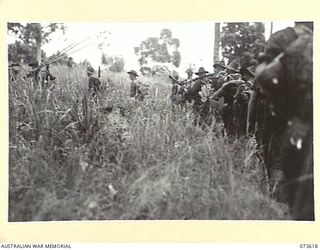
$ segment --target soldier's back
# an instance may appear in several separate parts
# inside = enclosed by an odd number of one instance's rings
[[[89,92],[97,93],[100,89],[101,85],[101,81],[98,78],[91,76],[89,78]]]
[[[313,139],[312,94],[312,72],[313,64],[312,60],[313,44],[313,35],[311,30],[297,26],[294,28],[288,28],[275,34],[271,37],[266,50],[266,55],[259,71],[258,76],[258,81],[262,89],[265,90],[268,100],[273,106],[276,117],[273,131],[280,140],[278,144],[280,163],[282,165],[287,183],[288,195],[288,201],[291,213],[294,219],[301,220],[314,220],[313,181],[313,166],[312,162],[313,154],[312,137]]]

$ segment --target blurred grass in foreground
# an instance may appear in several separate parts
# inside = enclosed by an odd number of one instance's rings
[[[99,101],[95,102],[86,94],[87,80],[84,69],[79,67],[71,69],[57,65],[51,72],[57,77],[56,84],[45,90],[34,90],[29,83],[23,80],[10,84],[9,91],[10,112],[9,201],[9,221],[58,220],[174,219],[181,220],[185,219],[272,220],[289,219],[286,205],[271,199],[263,168],[255,156],[255,144],[244,138],[232,141],[221,135],[221,124],[214,124],[210,129],[202,130],[192,125],[193,118],[190,107],[172,110],[169,98],[170,84],[167,78],[142,78],[141,80],[150,85],[149,96],[141,103],[129,98],[129,80],[126,73],[112,74],[102,71],[103,89]],[[112,107],[112,113],[100,111],[105,107]]]

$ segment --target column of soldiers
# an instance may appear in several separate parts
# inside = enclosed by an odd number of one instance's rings
[[[240,69],[239,65],[236,61],[232,61],[228,66],[221,62],[213,65],[216,70],[216,73],[211,74],[202,67],[195,73],[198,77],[193,79],[180,82],[178,80],[178,76],[173,75],[169,76],[172,81],[172,93],[171,98],[173,103],[193,102],[193,112],[195,116],[195,124],[203,126],[210,126],[212,123],[212,115],[214,115],[214,110],[210,108],[212,101],[223,98],[224,102],[221,113],[222,120],[224,124],[226,134],[231,135],[244,135],[246,131],[246,127],[247,107],[252,86],[254,79],[254,74],[251,68],[248,69],[244,68]]]
[[[211,126],[213,112],[210,108],[210,101],[224,98],[224,104],[221,113],[225,133],[229,136],[234,137],[245,136],[254,137],[260,150],[259,155],[266,167],[268,177],[273,179],[273,174],[280,170],[284,175],[285,188],[287,195],[287,199],[292,217],[297,220],[314,220],[313,173],[313,124],[312,91],[313,63],[312,59],[313,49],[313,24],[309,22],[296,22],[295,27],[276,32],[270,38],[264,52],[259,55],[259,65],[241,69],[235,60],[228,65],[220,63],[214,65],[215,73],[210,75],[202,66],[195,74],[199,77],[194,79],[178,82],[178,76],[169,76],[172,80],[172,93],[171,98],[173,103],[193,102],[193,111],[196,117],[195,124]],[[209,93],[206,99],[204,93]],[[179,88],[185,90],[179,92]]]

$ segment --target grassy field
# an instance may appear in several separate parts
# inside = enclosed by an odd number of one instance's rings
[[[142,78],[141,80],[150,85],[148,97],[141,103],[129,98],[129,80],[126,73],[114,74],[103,72],[104,88],[97,103],[87,96],[87,79],[84,68],[70,69],[66,67],[52,67],[52,74],[58,77],[55,84],[48,89],[34,89],[30,83],[20,80],[9,85],[10,113],[9,200],[9,221],[56,220],[71,220],[168,219],[183,220],[187,219],[246,220],[280,220],[289,218],[286,204],[277,202],[271,198],[262,164],[258,160],[255,155],[255,143],[244,138],[231,140],[221,134],[221,124],[213,124],[212,128],[203,130],[192,124],[193,119],[190,107],[173,110],[169,98],[170,90],[168,78]],[[105,107],[112,108],[111,114]]]

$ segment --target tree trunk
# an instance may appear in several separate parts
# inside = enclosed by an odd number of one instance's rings
[[[213,63],[217,63],[219,62],[220,46],[220,23],[215,23],[214,26],[214,41],[213,58]],[[215,73],[217,73],[217,69],[214,69]]]
[[[219,62],[220,42],[220,23],[216,22],[218,23],[215,23],[215,29],[214,46],[214,55],[213,59],[214,63],[218,63]]]
[[[39,64],[41,64],[42,59],[41,48],[42,40],[41,25],[39,24],[37,25],[38,31],[39,29],[38,36],[36,38],[36,59]]]
[[[270,36],[269,36],[270,38],[273,32],[273,22],[271,20],[270,29]]]
[[[41,42],[38,42],[37,40],[37,44],[36,48],[37,52],[36,51],[37,55],[36,58],[38,63],[41,64],[41,58],[42,60],[41,55]]]

